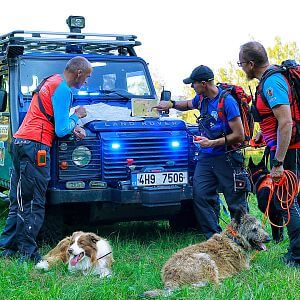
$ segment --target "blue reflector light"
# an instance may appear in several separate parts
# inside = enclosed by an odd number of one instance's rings
[[[112,143],[111,148],[115,150],[120,148],[120,144],[118,143]]]
[[[172,143],[171,144],[173,148],[178,148],[180,145],[181,144],[177,141],[172,141]]]

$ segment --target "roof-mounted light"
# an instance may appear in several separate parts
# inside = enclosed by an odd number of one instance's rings
[[[67,24],[70,30],[70,32],[81,33],[81,28],[82,30],[85,26],[85,18],[82,16],[69,16],[66,21]]]

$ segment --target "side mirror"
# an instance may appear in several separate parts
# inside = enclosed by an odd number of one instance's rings
[[[171,99],[171,92],[166,90],[163,90],[161,93],[161,97],[160,101],[170,101]]]
[[[5,112],[7,105],[7,92],[4,90],[0,90],[0,112]]]

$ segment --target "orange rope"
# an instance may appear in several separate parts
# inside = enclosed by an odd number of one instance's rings
[[[284,173],[279,182],[274,182],[269,174],[266,176],[272,180],[272,186],[270,187],[270,191],[266,210],[264,214],[262,223],[264,224],[268,217],[270,224],[276,227],[280,228],[288,225],[290,221],[290,208],[298,192],[299,183],[297,177],[293,172],[289,170],[285,170]],[[278,225],[271,222],[269,216],[269,212],[270,204],[272,200],[274,193],[276,193],[276,197],[280,204],[282,209],[287,211],[288,216],[287,221],[284,225]]]
[[[290,221],[290,208],[298,192],[299,184],[297,177],[293,172],[289,170],[285,170],[283,176],[279,182],[274,182],[268,173],[265,184],[270,190],[267,207],[263,217],[262,226],[264,227],[265,222],[268,217],[270,224],[278,228],[282,227],[287,226]],[[275,224],[270,221],[269,216],[269,209],[275,190],[276,192],[276,196],[281,205],[281,208],[288,211],[288,220],[284,225],[280,226]],[[249,260],[253,260],[258,255],[259,251],[256,251]]]

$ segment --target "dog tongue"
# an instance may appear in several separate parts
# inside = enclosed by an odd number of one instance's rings
[[[75,266],[78,262],[80,258],[80,254],[76,255],[76,256],[72,258],[70,262],[71,266]]]
[[[262,250],[263,251],[267,251],[267,248],[265,244],[261,243],[259,245]]]

